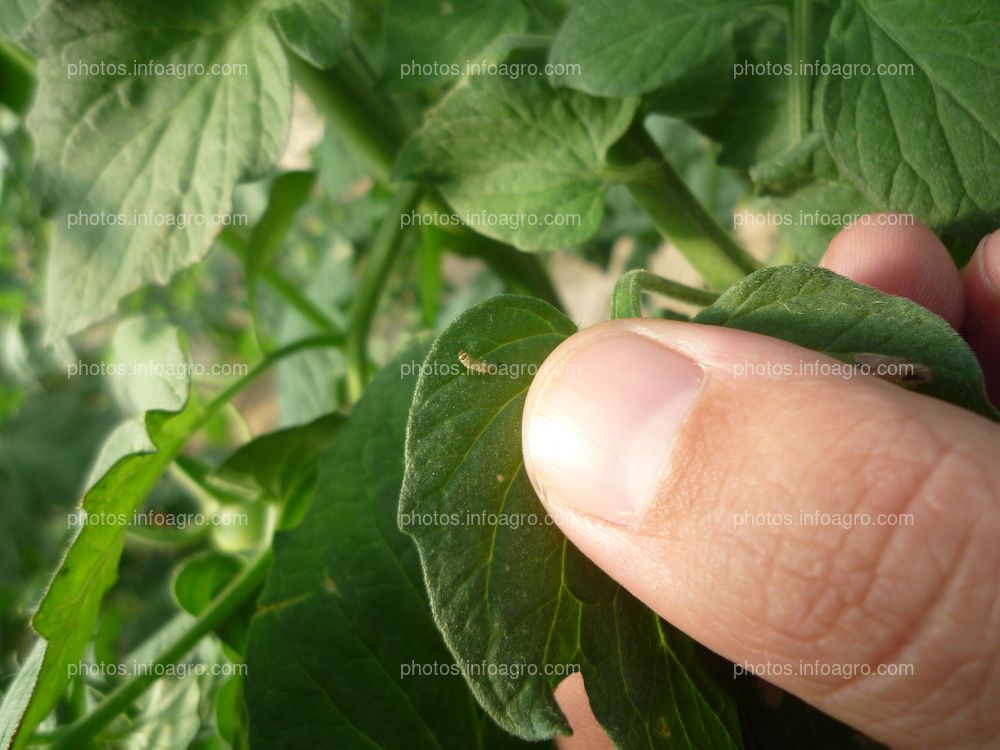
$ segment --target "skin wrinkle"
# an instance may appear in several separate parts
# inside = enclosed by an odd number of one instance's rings
[[[987,448],[1000,434],[984,419],[875,379],[859,378],[843,386],[822,378],[743,378],[733,375],[732,363],[754,358],[779,364],[799,357],[794,348],[717,332],[646,324],[620,324],[619,331],[640,331],[704,363],[711,374],[675,445],[673,472],[659,483],[660,497],[639,527],[623,535],[594,522],[566,524],[571,537],[586,543],[582,551],[591,555],[602,546],[618,556],[613,568],[664,615],[694,630],[711,646],[741,660],[777,652],[753,615],[761,605],[758,590],[769,591],[773,601],[780,585],[756,586],[759,579],[794,581],[793,590],[813,588],[792,612],[830,630],[812,639],[811,662],[817,646],[835,655],[838,641],[847,654],[836,654],[837,662],[862,662],[852,652],[921,654],[928,670],[943,670],[952,654],[967,657],[944,679],[909,684],[905,678],[856,678],[823,696],[839,714],[897,741],[924,726],[923,747],[941,745],[957,727],[970,732],[983,725],[974,719],[964,727],[956,720],[989,712],[986,694],[978,705],[928,716],[888,714],[898,705],[925,706],[943,686],[967,697],[970,676],[979,684],[998,671],[994,655],[969,672],[966,665],[984,644],[947,641],[950,621],[985,624],[1000,615],[995,598],[981,584],[1000,567],[996,553],[989,551],[985,563],[968,549],[960,533],[951,533],[959,514],[975,527],[972,541],[988,539],[996,521],[1000,481]],[[791,534],[737,534],[730,525],[718,540],[720,523],[735,509],[797,511],[808,503],[829,512],[914,512],[916,527],[855,527],[848,533]],[[894,604],[921,624],[921,632],[887,613]],[[921,619],[920,614],[938,600],[943,614]],[[706,603],[702,590],[712,580],[721,587]],[[955,582],[943,590],[934,582],[949,572]],[[670,569],[669,576],[649,563],[662,558]],[[820,691],[810,684],[807,695],[814,704]],[[825,558],[834,544],[839,549],[832,563]],[[978,565],[962,564],[961,549]],[[953,540],[943,551],[937,535]],[[957,507],[951,497],[958,491],[965,496]],[[991,642],[984,651],[995,655],[1000,648]],[[740,589],[755,593],[739,602]],[[928,654],[935,642],[948,648]],[[646,570],[626,575],[637,563]],[[789,683],[803,691],[803,679]],[[866,631],[877,633],[872,644]],[[963,623],[961,632],[975,632]]]

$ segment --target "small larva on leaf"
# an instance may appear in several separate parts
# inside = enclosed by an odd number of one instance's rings
[[[458,359],[466,368],[470,372],[480,374],[495,374],[497,370],[496,364],[484,362],[465,351],[460,351],[458,355]]]
[[[902,358],[870,353],[857,353],[854,357],[855,362],[870,369],[870,374],[887,381],[908,388],[912,388],[932,382],[933,378],[933,372],[931,368],[924,364]]]

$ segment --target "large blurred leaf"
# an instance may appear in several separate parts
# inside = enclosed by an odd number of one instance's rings
[[[350,16],[350,0],[279,0],[270,20],[285,43],[299,55],[317,67],[326,68],[335,63],[349,43],[348,28]]]
[[[209,3],[187,0],[165,4],[151,0],[54,0],[34,19],[24,39],[39,58],[37,103],[29,120],[54,213],[53,246],[46,279],[46,314],[50,338],[72,333],[113,312],[120,297],[150,282],[164,283],[177,271],[203,258],[231,208],[235,183],[263,173],[277,157],[287,138],[290,109],[289,70],[281,42],[259,0],[231,0]],[[315,32],[327,40],[332,10],[345,5],[317,0],[286,0],[276,8],[275,23],[286,40],[312,50],[316,44],[306,21],[316,20]],[[134,60],[167,66],[163,72],[134,70]],[[335,54],[343,40],[332,39]]]
[[[756,0],[634,0],[626,6],[615,0],[576,0],[560,29],[552,48],[550,60],[553,64],[566,66],[570,73],[559,77],[560,83],[591,94],[602,96],[625,96],[649,93],[667,84],[676,83],[715,60],[730,45],[735,16],[742,10],[755,4]],[[723,69],[711,68],[724,76],[715,80],[714,87],[727,86],[730,80]]]
[[[625,133],[638,106],[638,99],[600,99],[553,87],[536,77],[512,80],[496,77],[474,77],[460,84],[428,114],[425,124],[404,147],[397,164],[397,177],[437,184],[459,217],[474,230],[525,250],[555,249],[585,240],[595,233],[602,219],[604,195],[612,179],[605,172],[607,149]]]
[[[47,0],[4,0],[0,5],[0,36],[10,39],[17,37],[28,23],[38,12]]]
[[[388,58],[385,68],[385,84],[393,90],[405,90],[458,79],[465,74],[466,63],[479,64],[485,59],[493,60],[489,48],[505,34],[519,33],[527,27],[528,15],[520,0],[452,0],[446,3],[439,0],[389,0],[386,5],[384,28]]]
[[[425,362],[412,406],[407,434],[406,473],[400,503],[400,525],[416,539],[436,621],[459,664],[492,664],[492,669],[467,670],[466,678],[481,704],[503,728],[527,739],[546,739],[569,728],[552,695],[555,687],[575,664],[581,669],[594,713],[618,748],[741,748],[735,704],[709,677],[701,661],[703,654],[688,638],[667,625],[576,551],[545,513],[526,476],[521,453],[521,410],[534,373],[553,349],[577,329],[567,318],[543,301],[503,295],[484,302],[463,315],[438,338]],[[469,370],[459,362],[462,351],[480,361],[479,370]]]

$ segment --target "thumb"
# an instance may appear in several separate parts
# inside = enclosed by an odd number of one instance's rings
[[[814,374],[835,361],[781,341],[737,330],[664,321],[626,320],[599,325],[576,334],[554,351],[530,390],[524,414],[524,453],[529,477],[548,511],[577,548],[663,617],[747,671],[752,671],[877,739],[898,748],[966,748],[992,746],[1000,739],[1000,669],[1000,544],[999,427],[976,415],[873,378]]]

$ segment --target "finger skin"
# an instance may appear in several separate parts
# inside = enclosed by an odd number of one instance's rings
[[[608,338],[638,335],[655,341],[698,362],[707,374],[698,399],[682,425],[651,506],[639,524],[625,527],[577,511],[572,500],[535,481],[541,469],[526,449],[526,467],[549,513],[578,548],[659,614],[732,662],[762,669],[768,664],[792,668],[791,674],[763,675],[828,713],[897,748],[981,748],[1000,743],[995,707],[1000,701],[1000,608],[996,591],[1000,585],[1000,468],[997,461],[1000,427],[976,415],[871,378],[738,377],[735,365],[752,360],[795,366],[818,355],[777,340],[735,330],[662,321],[634,320],[601,324],[570,337],[546,361],[551,372],[571,371],[574,353]],[[910,514],[911,525],[853,526],[802,523],[814,512],[856,518],[861,514]],[[897,664],[913,674],[842,676],[806,673],[810,664],[840,665],[839,671]],[[525,409],[525,435],[529,434],[533,410],[553,378],[535,379]],[[760,518],[782,519],[787,515],[793,523],[747,521]]]
[[[891,294],[908,298],[941,316],[957,329],[961,325],[964,314],[964,297],[961,278],[951,257],[936,235],[922,223],[905,214],[881,213],[866,216],[843,229],[833,239],[820,265],[855,281]]]
[[[975,352],[985,373],[993,404],[1000,404],[1000,230],[983,240],[963,274],[964,291],[967,303],[967,312],[962,334]]]
[[[614,750],[614,746],[592,712],[581,673],[575,673],[561,682],[555,692],[556,700],[567,719],[573,732],[571,736],[557,736],[554,741],[558,750]]]

